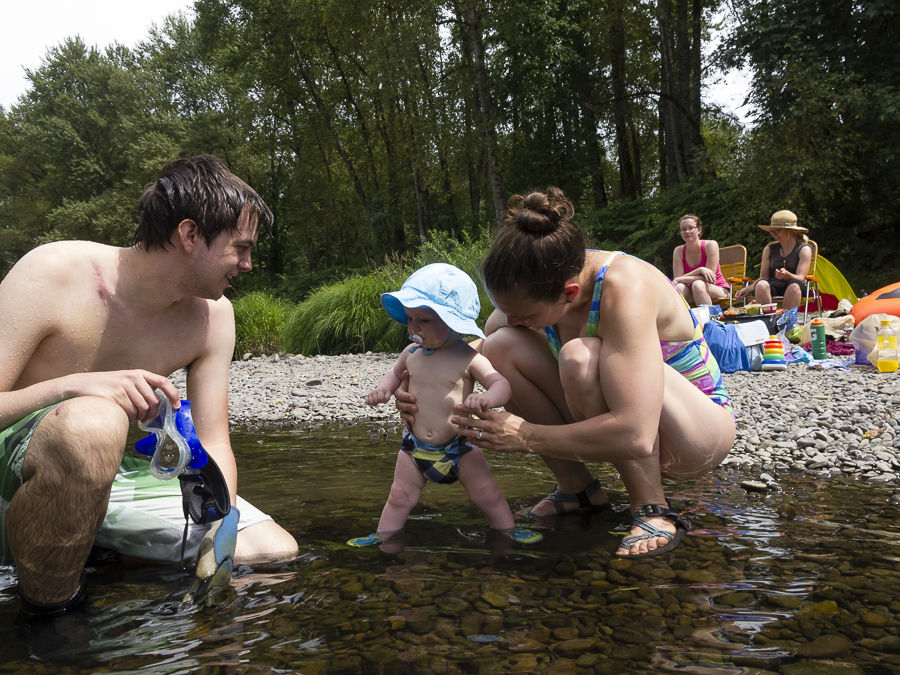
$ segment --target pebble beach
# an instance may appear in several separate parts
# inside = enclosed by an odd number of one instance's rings
[[[783,473],[793,470],[826,476],[843,475],[868,480],[900,484],[900,373],[878,373],[874,368],[853,366],[849,371],[812,369],[806,364],[792,364],[784,371],[725,373],[725,385],[735,405],[737,433],[735,447],[723,464],[757,473],[760,490]],[[366,407],[364,397],[396,359],[398,354],[367,353],[330,356],[277,355],[258,357],[247,356],[231,365],[229,402],[232,428],[285,427],[314,428],[324,424],[374,423],[380,426],[400,423],[394,404]],[[183,385],[184,372],[174,374],[174,383]]]

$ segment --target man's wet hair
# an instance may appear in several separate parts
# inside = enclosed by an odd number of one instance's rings
[[[187,219],[194,221],[208,246],[223,231],[234,233],[237,229],[239,219],[244,208],[248,209],[251,224],[254,220],[259,237],[269,236],[274,216],[259,195],[243,181],[230,172],[220,158],[209,155],[199,155],[194,157],[174,160],[165,165],[156,181],[146,186],[139,202],[138,226],[133,237],[133,243],[149,250],[155,247],[165,249],[172,244],[171,236],[181,222]]]

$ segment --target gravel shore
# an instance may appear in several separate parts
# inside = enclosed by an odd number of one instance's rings
[[[786,371],[725,373],[725,385],[735,404],[738,440],[724,464],[749,467],[759,472],[760,489],[776,479],[772,476],[792,469],[826,475],[848,475],[874,481],[900,482],[900,426],[898,407],[900,400],[900,374],[880,374],[870,367],[854,367],[849,371],[811,369],[805,364],[791,364]],[[398,421],[398,415],[392,403],[372,408],[364,404],[364,398],[399,355],[369,353],[335,356],[284,355],[248,358],[231,363],[230,398],[231,423],[235,427],[276,424],[304,428],[330,423],[383,422]],[[172,376],[176,384],[183,384],[183,372]]]

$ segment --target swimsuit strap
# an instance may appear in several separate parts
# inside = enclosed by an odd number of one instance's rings
[[[603,282],[609,267],[614,258],[621,254],[626,255],[619,251],[612,251],[605,262],[598,272],[595,278],[595,286],[587,322],[587,335],[590,337],[598,337],[598,332],[599,314]]]
[[[599,318],[599,311],[602,292],[602,284],[610,264],[615,257],[620,254],[627,255],[620,251],[613,251],[598,272],[595,278],[595,287],[593,292],[587,324],[587,335],[590,337],[597,337],[597,329]],[[558,354],[562,347],[561,341],[554,326],[549,326],[544,328],[552,353],[558,358]]]

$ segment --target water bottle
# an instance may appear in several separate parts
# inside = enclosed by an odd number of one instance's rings
[[[812,344],[812,354],[814,359],[819,360],[827,358],[825,333],[823,322],[819,319],[814,319],[811,324]]]
[[[898,360],[897,337],[896,333],[892,328],[890,319],[881,319],[881,325],[876,332],[876,338],[877,360],[876,365],[879,372],[896,372],[898,369]]]

